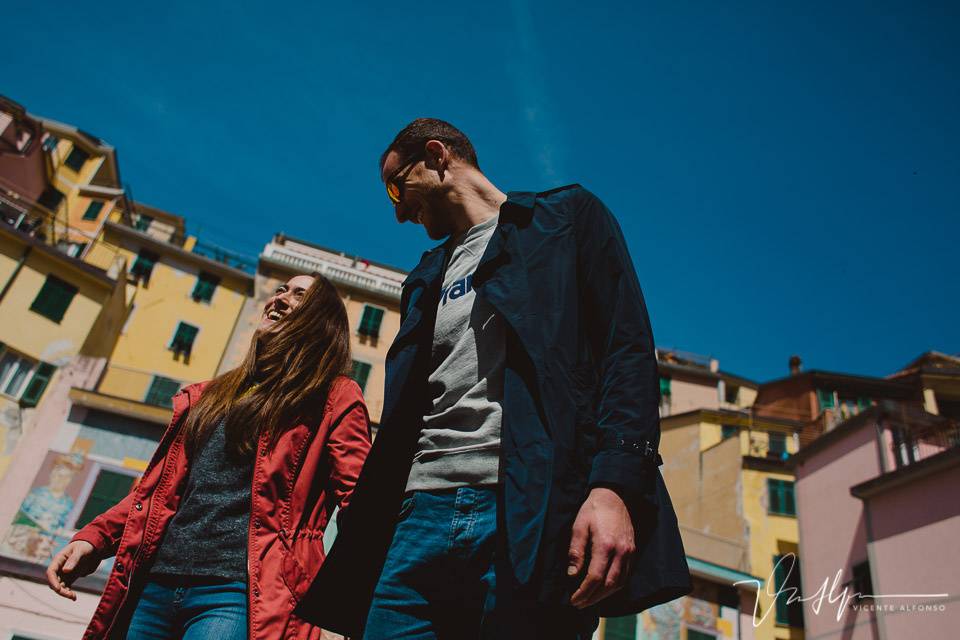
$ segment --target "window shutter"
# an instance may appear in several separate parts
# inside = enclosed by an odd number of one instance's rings
[[[817,389],[817,394],[820,410],[831,409],[835,408],[834,397],[833,392],[820,389]]]
[[[671,379],[667,378],[661,377],[659,382],[660,384],[660,392],[661,396],[671,396]]]
[[[782,508],[780,481],[773,479],[768,479],[769,512],[774,513],[780,513]]]
[[[20,399],[20,406],[28,408],[35,407],[39,402],[56,369],[53,365],[46,363],[40,363],[33,375]]]
[[[131,491],[135,478],[129,475],[104,470],[99,473],[89,496],[75,524],[75,528],[81,528],[122,500]]]
[[[78,292],[78,288],[71,284],[49,274],[43,285],[31,305],[30,309],[57,323],[61,322],[73,298]]]
[[[104,205],[103,201],[91,201],[86,211],[83,216],[84,220],[92,221],[97,219]]]
[[[793,482],[785,481],[782,482],[783,490],[783,501],[784,513],[788,515],[796,515],[795,500],[795,486]]]
[[[361,362],[354,360],[352,363],[351,377],[355,380],[360,387],[362,392],[364,392],[368,377],[372,367],[370,364]]]
[[[628,615],[629,616],[606,618],[603,640],[635,640],[637,632],[637,615]]]
[[[193,300],[199,302],[210,302],[216,288],[220,281],[220,277],[202,271],[198,276],[198,278],[192,293]]]
[[[364,309],[358,333],[375,338],[379,337],[379,331],[382,321],[384,313],[383,309],[366,305]]]
[[[154,376],[144,400],[146,404],[168,408],[172,408],[172,397],[179,389],[180,383],[174,380],[160,376]]]
[[[782,555],[776,555],[772,557],[775,566],[774,583],[775,589],[778,593],[784,585],[787,570],[789,567],[789,562],[780,562]],[[787,603],[787,594],[781,594],[776,597],[776,622],[779,624],[789,624],[789,617]]]

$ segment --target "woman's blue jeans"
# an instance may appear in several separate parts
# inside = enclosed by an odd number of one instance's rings
[[[208,640],[248,640],[248,623],[247,582],[181,585],[151,578],[146,585],[141,595],[127,632],[126,640]]]
[[[510,571],[501,561],[506,554],[497,549],[497,488],[460,488],[440,491],[417,491],[407,496],[402,505],[398,524],[369,610],[364,636],[366,640],[489,640],[518,637],[527,640],[578,640],[590,638],[598,622],[597,617],[568,606],[540,604],[534,598],[508,588]]]

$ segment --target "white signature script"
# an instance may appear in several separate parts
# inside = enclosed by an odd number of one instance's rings
[[[850,602],[855,599],[868,598],[889,598],[893,597],[906,598],[944,598],[949,596],[945,593],[937,594],[864,594],[858,591],[850,592],[849,586],[842,582],[843,569],[838,570],[831,583],[831,579],[826,577],[815,594],[802,598],[798,588],[787,586],[797,561],[795,553],[786,553],[779,559],[769,577],[765,592],[774,599],[785,595],[787,604],[813,601],[811,608],[818,616],[825,600],[831,604],[838,603],[836,621],[840,621]],[[775,583],[774,578],[781,563],[789,561],[789,568],[785,572],[781,586],[774,593],[770,590]],[[753,616],[753,627],[759,627],[775,607],[770,607],[758,620],[759,598],[756,598]],[[734,582],[734,585],[753,583],[759,591],[762,582],[753,578]],[[842,591],[837,591],[842,586]]]

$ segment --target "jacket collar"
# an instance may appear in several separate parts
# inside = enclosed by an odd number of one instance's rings
[[[517,226],[525,226],[531,222],[537,194],[533,192],[509,192],[507,200],[501,207],[498,228],[510,224]],[[441,274],[449,249],[449,240],[423,253],[420,261],[403,282],[404,287],[418,280],[426,283],[430,283]],[[497,251],[488,251],[483,263],[494,257]]]

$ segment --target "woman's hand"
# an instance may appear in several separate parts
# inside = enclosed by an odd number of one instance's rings
[[[49,587],[60,596],[76,601],[77,597],[76,593],[68,587],[77,579],[95,571],[99,563],[92,545],[88,542],[79,540],[70,543],[54,556],[46,572]]]

